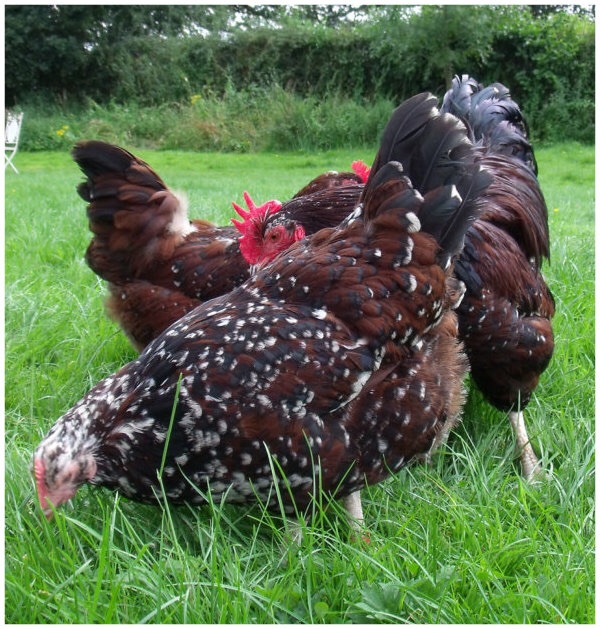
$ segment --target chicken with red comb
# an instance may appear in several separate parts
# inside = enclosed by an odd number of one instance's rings
[[[247,278],[255,251],[280,249],[279,241],[288,241],[280,228],[266,238],[257,229],[249,230],[247,226],[275,213],[280,203],[272,200],[257,208],[247,195],[248,213],[236,206],[242,217],[247,219],[242,239],[234,226],[219,227],[201,219],[189,219],[186,200],[168,187],[157,173],[145,162],[123,148],[100,141],[86,141],[77,143],[72,156],[86,177],[76,190],[87,203],[87,215],[93,236],[86,253],[86,260],[91,269],[107,283],[106,311],[121,327],[135,348],[140,351],[170,325],[202,302],[227,293]],[[314,178],[305,188],[319,190],[362,182],[363,174],[329,172]],[[302,227],[291,230],[294,240],[316,231],[304,218]]]
[[[232,220],[240,233],[240,249],[246,260],[252,267],[271,260],[295,242],[325,227],[329,227],[340,222],[355,208],[364,185],[369,175],[370,169],[364,162],[357,160],[352,163],[352,172],[344,172],[330,171],[322,174],[312,180],[285,203],[274,200],[257,207],[247,192],[243,193],[247,211],[234,202],[234,207],[243,220]],[[331,221],[334,215],[339,216],[339,220],[335,223]]]
[[[507,414],[514,432],[524,478],[532,481],[541,476],[541,465],[529,439],[523,412],[552,357],[554,344],[551,320],[555,309],[553,296],[544,279],[541,269],[543,258],[549,258],[550,244],[546,203],[537,176],[537,165],[523,114],[505,86],[497,82],[486,87],[467,75],[454,78],[451,89],[445,95],[441,111],[455,115],[466,124],[470,138],[475,144],[480,163],[492,176],[492,183],[483,194],[484,211],[467,231],[466,244],[456,264],[455,276],[466,284],[466,294],[458,310],[460,336],[465,341],[473,380],[488,402]],[[253,258],[268,262],[294,242],[294,233],[302,226],[330,227],[339,224],[352,210],[361,192],[361,183],[341,189],[325,190],[293,199],[283,205],[277,215],[264,218],[263,225],[253,227],[262,234],[261,251],[253,250]],[[418,163],[420,147],[404,139],[404,149],[394,157],[400,161],[418,189],[424,187],[419,168],[415,172],[414,164]],[[278,238],[278,248],[264,246],[274,229],[285,236]],[[380,153],[373,164],[387,158]]]
[[[464,340],[471,367],[472,378],[486,399],[497,408],[506,412],[514,432],[523,474],[527,480],[543,478],[542,465],[534,451],[525,425],[524,412],[553,354],[554,341],[551,321],[555,311],[554,299],[541,271],[542,260],[550,256],[550,243],[547,206],[537,176],[537,165],[523,114],[505,86],[497,83],[484,87],[471,76],[455,77],[440,108],[466,121],[484,169],[493,174],[493,181],[485,194],[485,209],[467,232],[465,247],[456,265],[455,274],[466,286],[466,294],[458,310],[460,336]]]
[[[200,219],[190,220],[187,203],[183,196],[172,191],[149,165],[131,153],[117,146],[98,141],[78,142],[72,155],[86,178],[77,188],[79,195],[88,203],[87,212],[92,238],[85,255],[89,267],[107,283],[106,309],[122,328],[136,349],[140,351],[164,329],[202,302],[226,293],[246,279],[249,274],[249,266],[240,252],[236,229],[232,226],[219,227]]]
[[[39,501],[46,510],[60,506],[84,483],[105,486],[141,502],[204,503],[208,491],[212,500],[248,503],[258,500],[275,509],[281,503],[288,514],[307,508],[320,492],[356,506],[356,493],[433,450],[460,417],[467,362],[457,335],[455,308],[463,291],[451,274],[451,263],[461,250],[465,231],[480,211],[479,198],[489,179],[474,160],[465,127],[455,117],[438,113],[433,96],[424,93],[402,104],[393,115],[381,141],[392,158],[398,137],[415,138],[422,147],[422,167],[431,172],[428,192],[415,189],[398,161],[379,162],[370,174],[354,214],[341,224],[303,239],[228,294],[202,304],[160,334],[136,359],[100,382],[57,421],[33,453]]]

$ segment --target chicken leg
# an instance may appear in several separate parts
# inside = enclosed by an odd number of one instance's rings
[[[355,491],[344,498],[344,505],[348,513],[348,520],[351,528],[355,531],[357,531],[363,527],[364,521],[360,491]]]
[[[531,445],[526,428],[524,419],[524,415],[522,411],[516,412],[514,411],[509,413],[509,417],[516,439],[516,443],[520,456],[523,477],[529,482],[534,482],[541,479],[543,475],[541,464]]]

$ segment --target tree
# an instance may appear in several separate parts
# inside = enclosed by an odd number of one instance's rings
[[[6,101],[8,105],[13,105],[25,94],[38,94],[46,97],[49,91],[62,100],[66,99],[68,93],[85,75],[87,60],[87,52],[85,46],[91,25],[98,19],[101,7],[87,7],[79,6],[59,7],[50,5],[44,6],[13,6],[5,6],[5,38],[6,52],[5,59]]]
[[[214,6],[198,5],[183,6],[177,5],[154,6],[124,5],[13,5],[5,7],[5,44],[7,49],[5,68],[7,106],[12,106],[20,99],[38,95],[45,99],[51,96],[64,103],[75,94],[97,98],[106,95],[106,86],[117,79],[122,69],[120,65],[127,56],[126,48],[139,37],[179,37],[226,29],[234,9],[225,5]]]
[[[532,15],[536,18],[544,18],[557,13],[569,13],[585,17],[593,21],[595,18],[595,4],[583,5],[573,5],[552,4],[548,5],[529,5],[528,8]]]

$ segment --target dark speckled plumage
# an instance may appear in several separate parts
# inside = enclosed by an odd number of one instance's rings
[[[443,122],[457,136],[430,167],[445,169],[453,149],[460,145],[460,159],[454,160],[457,180],[470,179],[470,194],[459,200],[450,175],[444,188],[423,196],[412,187],[398,162],[382,163],[372,172],[356,212],[338,227],[322,231],[298,243],[232,292],[200,305],[158,336],[137,359],[94,387],[79,403],[59,419],[36,450],[33,461],[41,506],[66,502],[83,482],[113,487],[135,500],[154,501],[159,493],[157,472],[166,451],[162,482],[169,501],[200,503],[209,487],[214,499],[245,503],[259,498],[274,504],[272,460],[287,478],[280,488],[286,509],[307,506],[318,487],[328,494],[347,497],[368,483],[378,482],[418,456],[428,453],[458,420],[463,400],[462,382],[468,366],[457,337],[457,325],[454,311],[463,290],[440,264],[458,253],[465,230],[478,212],[478,198],[488,179],[473,162],[463,125],[449,115]],[[441,118],[429,96],[400,106],[426,144]],[[422,223],[443,236],[448,248],[439,247],[432,235],[420,229]],[[386,130],[382,147],[403,118],[397,112]]]
[[[488,401],[501,410],[511,410],[511,421],[520,425],[516,430],[518,447],[524,451],[524,476],[532,477],[539,466],[529,442],[522,416],[515,419],[514,414],[525,408],[552,356],[554,345],[551,319],[554,313],[554,301],[541,272],[542,260],[550,256],[547,208],[537,177],[537,166],[524,117],[505,86],[497,83],[484,87],[471,77],[454,78],[452,88],[445,94],[441,111],[456,115],[465,122],[480,164],[492,177],[492,184],[481,194],[482,212],[466,233],[464,249],[457,261],[455,275],[466,284],[466,294],[458,310],[460,336],[465,343],[474,380]],[[336,190],[322,192],[319,199],[319,219],[324,227],[338,224],[352,204],[352,196],[361,194],[359,185],[349,187],[341,193]],[[433,184],[424,174],[428,171],[420,166],[420,138],[400,133],[401,145],[394,159],[400,161],[418,189],[430,189]],[[272,224],[301,223],[316,208],[311,195],[285,203],[279,213],[266,219],[263,230],[267,231]],[[385,158],[386,148],[376,158],[374,167]]]

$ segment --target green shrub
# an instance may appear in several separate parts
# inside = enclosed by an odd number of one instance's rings
[[[243,152],[329,149],[377,144],[382,129],[394,105],[387,99],[357,102],[337,96],[303,98],[278,87],[257,88],[241,91],[228,88],[223,96],[216,96],[207,90],[201,94],[193,94],[187,102],[156,106],[110,104],[105,106],[90,101],[87,108],[68,113],[57,106],[27,109],[22,134],[21,148],[28,151],[49,150],[68,150],[77,139],[97,139],[126,146],[200,151]]]
[[[535,140],[573,139],[594,142],[595,56],[595,23],[574,10],[543,8],[537,13],[527,6],[465,6],[430,5],[417,9],[379,6],[366,22],[327,27],[301,21],[251,28],[233,27],[225,34],[216,30],[199,35],[186,30],[164,32],[162,18],[148,24],[140,22],[131,34],[122,20],[121,7],[110,29],[102,20],[103,7],[7,7],[6,46],[12,51],[6,67],[6,98],[8,105],[33,110],[54,103],[62,105],[54,120],[33,120],[28,112],[27,147],[38,150],[60,148],[68,134],[55,135],[67,123],[73,134],[98,128],[100,133],[159,147],[251,151],[266,146],[275,148],[347,146],[348,135],[372,137],[371,108],[373,103],[397,102],[426,89],[442,96],[454,74],[469,73],[485,83],[500,81],[508,86],[529,120]],[[93,125],[83,112],[80,129],[64,120],[91,100],[106,109]]]

